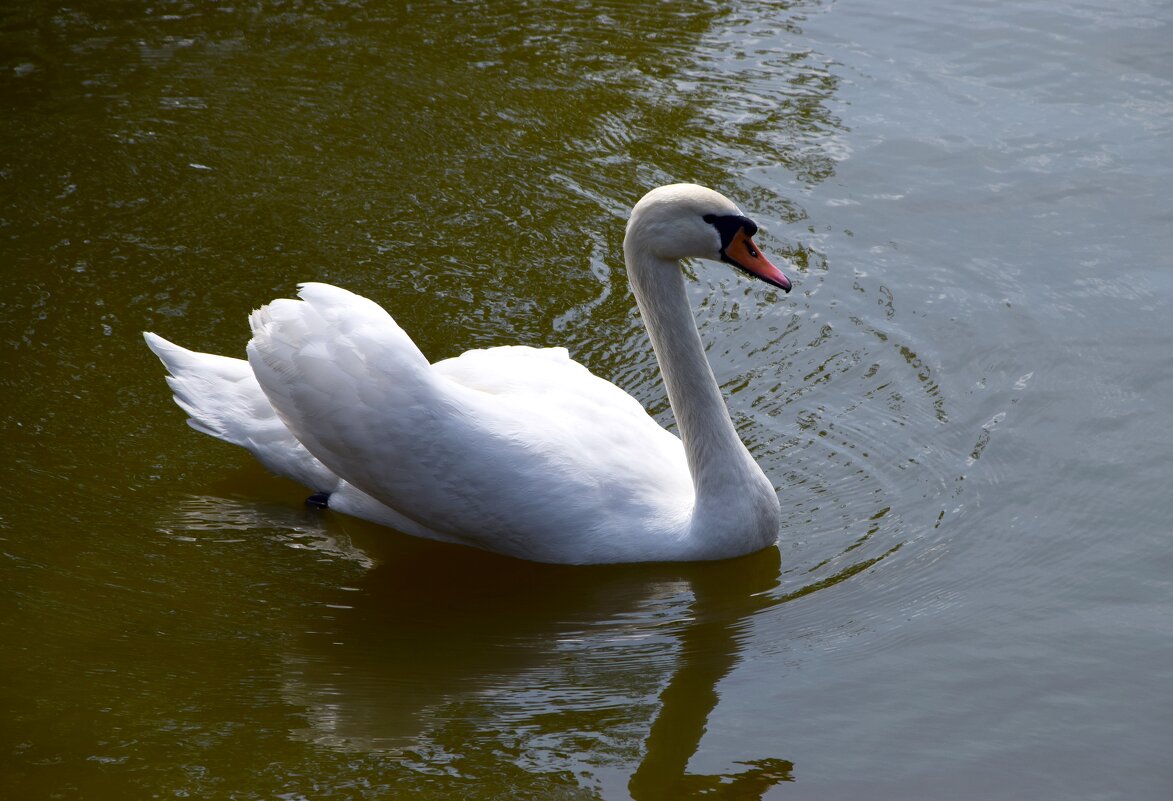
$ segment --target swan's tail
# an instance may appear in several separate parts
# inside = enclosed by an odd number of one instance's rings
[[[173,392],[175,402],[189,415],[188,424],[198,431],[247,449],[272,472],[294,480],[318,492],[331,493],[338,487],[339,478],[307,451],[280,419],[256,379],[247,361],[187,350],[153,333],[144,332],[145,342],[169,371],[167,381]]]

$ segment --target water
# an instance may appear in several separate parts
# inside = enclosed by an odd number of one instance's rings
[[[1166,798],[1173,792],[1170,591],[1173,209],[1173,71],[1167,50],[1173,13],[1159,2],[861,3],[639,4],[535,3],[372,5],[22,4],[0,15],[2,420],[8,501],[1,510],[0,794],[6,797],[419,798]],[[555,569],[412,540],[301,505],[304,492],[253,467],[246,454],[187,430],[137,332],[148,328],[194,348],[240,355],[250,309],[306,280],[329,280],[380,300],[434,360],[490,344],[564,345],[595,372],[631,390],[668,426],[672,420],[618,251],[626,209],[650,185],[691,179],[725,191],[763,225],[762,247],[793,260],[796,291],[786,297],[713,264],[691,268],[693,309],[739,430],[778,488],[785,516],[778,549],[720,565]]]

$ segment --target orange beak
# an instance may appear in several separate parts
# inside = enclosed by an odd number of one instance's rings
[[[735,234],[727,247],[722,250],[723,259],[745,272],[787,292],[791,291],[792,285],[789,279],[763,255],[750,235],[742,228]]]

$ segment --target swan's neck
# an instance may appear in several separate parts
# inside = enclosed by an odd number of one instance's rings
[[[776,535],[779,516],[777,499],[772,486],[737,435],[704,350],[688,300],[680,263],[659,258],[629,243],[624,243],[629,279],[656,354],[686,454],[696,493],[692,532],[719,547],[723,538],[763,538],[762,546],[771,543]]]

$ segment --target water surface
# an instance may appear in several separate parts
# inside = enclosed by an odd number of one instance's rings
[[[1164,3],[858,3],[580,3],[211,5],[23,4],[0,14],[0,258],[3,262],[1,407],[8,502],[0,510],[0,703],[0,795],[15,797],[406,798],[1167,798],[1173,790],[1171,601],[1173,291],[1173,63],[1167,58],[1173,15]],[[678,179],[707,183],[732,197],[763,226],[762,247],[794,263],[789,297],[709,263],[689,268],[695,317],[738,429],[777,487],[785,515],[777,549],[717,565],[553,568],[420,541],[300,505],[305,493],[185,426],[139,333],[145,328],[204,351],[241,355],[249,310],[307,280],[330,280],[382,302],[433,360],[496,344],[565,345],[580,362],[632,392],[667,426],[673,421],[619,256],[625,210],[649,187]]]

